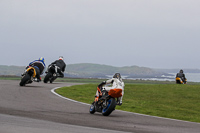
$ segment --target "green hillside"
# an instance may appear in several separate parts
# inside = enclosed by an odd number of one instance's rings
[[[125,76],[130,77],[151,77],[160,76],[164,74],[166,75],[166,73],[156,71],[150,68],[135,66],[133,66],[117,67],[106,65],[96,64],[86,63],[83,63],[79,64],[73,64],[67,65],[66,71],[66,75],[77,77],[77,75],[81,77],[83,76],[92,77],[100,77],[105,78],[105,75],[112,75],[117,72],[118,72]]]
[[[82,63],[78,64],[71,64],[67,65],[66,69],[65,74],[66,77],[85,78],[104,78],[108,77],[105,75],[112,75],[117,72],[121,73],[123,76],[132,77],[153,77],[157,76],[158,77],[164,74],[166,74],[162,72],[153,70],[154,69],[144,67],[134,66],[117,67],[106,65],[97,64],[85,63]],[[13,75],[20,76],[22,72],[23,73],[25,66],[10,66],[0,65],[0,75]]]
[[[25,67],[26,66],[12,66],[0,65],[0,75],[12,75],[17,76],[21,75],[22,72],[23,74]]]

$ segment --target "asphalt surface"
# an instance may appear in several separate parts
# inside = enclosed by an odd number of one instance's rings
[[[24,87],[19,87],[19,81],[0,80],[0,133],[56,133],[98,133],[102,132],[111,133],[122,133],[126,132],[141,133],[200,133],[200,123],[187,122],[143,115],[132,113],[115,110],[111,115],[107,117],[103,116],[99,113],[91,114],[89,112],[89,105],[79,103],[70,101],[62,98],[52,93],[51,90],[56,87],[59,87],[75,85],[75,83],[54,83],[52,84],[36,83],[35,82]]]

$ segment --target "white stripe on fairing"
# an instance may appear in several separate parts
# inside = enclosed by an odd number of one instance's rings
[[[117,111],[127,113],[129,113],[142,116],[146,116],[156,118],[165,119],[170,120],[183,122],[188,123],[192,123],[199,124],[200,126],[200,123],[186,121],[174,119],[167,118],[155,116],[152,116],[143,114],[135,113],[126,111],[118,110],[114,110]],[[64,99],[74,102],[86,105],[90,106],[92,104],[89,104],[81,102],[67,98],[62,96],[55,92],[56,89],[60,88],[62,87],[56,87],[55,89],[54,87],[51,91],[52,93]]]

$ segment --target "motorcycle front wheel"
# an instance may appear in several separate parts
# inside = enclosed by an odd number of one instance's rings
[[[95,109],[94,102],[93,102],[90,107],[89,111],[92,115],[93,114],[95,113]]]
[[[111,98],[106,101],[106,106],[103,107],[102,111],[102,115],[107,116],[111,114],[113,110],[115,110],[116,103],[115,98]]]
[[[26,74],[21,80],[20,84],[18,85],[22,86],[26,86],[25,85],[29,80],[31,80],[31,76],[28,74]]]

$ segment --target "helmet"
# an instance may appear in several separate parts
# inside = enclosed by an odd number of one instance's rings
[[[59,56],[59,60],[63,60],[64,59],[63,56]]]
[[[112,77],[114,78],[121,79],[121,77],[120,73],[114,73],[116,74]]]
[[[180,73],[183,73],[183,70],[181,68]]]
[[[43,57],[41,57],[40,56],[39,61],[43,61],[44,62],[45,61]]]

